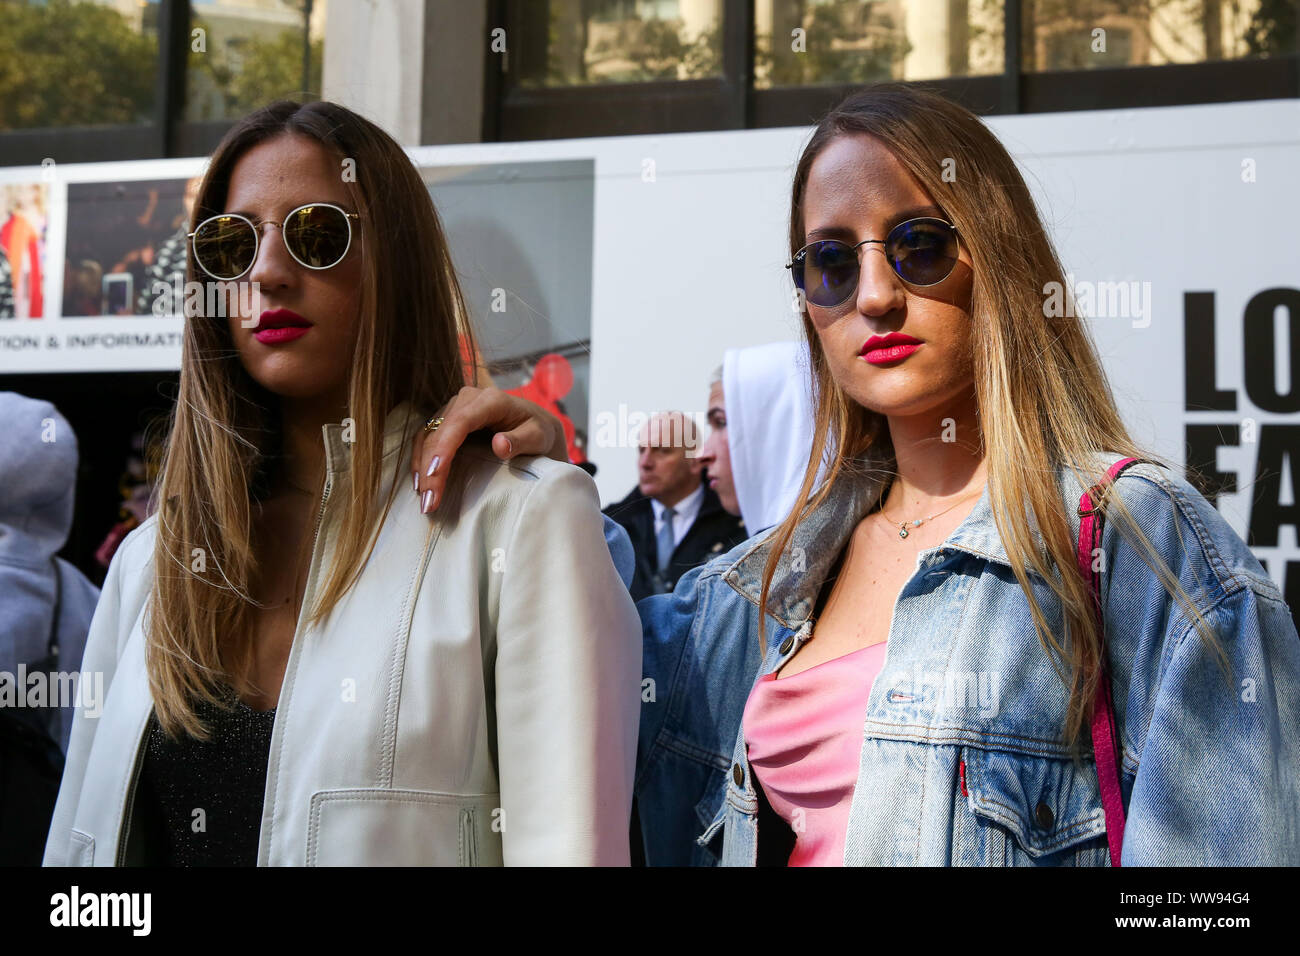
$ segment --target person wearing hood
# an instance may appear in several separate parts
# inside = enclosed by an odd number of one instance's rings
[[[812,443],[813,417],[806,344],[790,341],[726,351],[723,363],[710,378],[707,419],[711,430],[698,459],[708,474],[708,483],[728,512],[741,517],[750,537],[776,525],[788,515],[798,495]]]
[[[38,865],[75,712],[76,696],[83,675],[54,680],[51,675],[76,674],[100,591],[72,565],[56,555],[66,542],[73,515],[78,452],[74,430],[52,404],[9,392],[0,392],[0,419],[7,424],[0,436],[0,616],[5,625],[0,634],[0,775],[0,863]]]

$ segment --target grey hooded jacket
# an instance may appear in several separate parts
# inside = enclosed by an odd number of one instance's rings
[[[66,753],[75,707],[65,693],[50,693],[71,687],[71,681],[50,680],[49,673],[69,674],[78,671],[99,591],[79,570],[56,554],[65,544],[72,520],[78,453],[76,437],[70,425],[52,404],[10,392],[0,393],[0,551],[0,706],[14,707],[25,722],[44,730]]]

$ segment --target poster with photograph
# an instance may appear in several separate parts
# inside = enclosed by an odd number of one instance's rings
[[[479,350],[480,381],[485,373],[493,385],[541,405],[561,420],[571,461],[587,463],[596,174],[594,159],[585,158],[420,166],[445,228],[453,259],[473,322]]]
[[[49,201],[48,185],[39,181],[0,184],[0,320],[15,320],[41,319],[45,317],[46,244]]]
[[[67,231],[62,308],[63,317],[163,316],[173,314],[170,292],[162,295],[160,288],[172,289],[184,280],[190,214],[199,183],[199,178],[180,179],[69,183],[67,201]]]

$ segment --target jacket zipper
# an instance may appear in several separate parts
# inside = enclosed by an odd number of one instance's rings
[[[116,867],[124,866],[130,832],[130,827],[141,767],[147,746],[147,736],[150,722],[146,719],[145,728],[138,746],[132,771],[131,781],[120,827],[120,834],[116,856]],[[332,487],[332,479],[327,473],[313,534],[312,553],[313,561],[325,509]],[[306,604],[306,595],[304,595],[304,607]],[[294,639],[296,643],[297,633],[296,629]]]
[[[325,509],[332,487],[332,477],[327,473],[325,480],[321,501],[318,510],[318,514],[313,534],[312,555],[313,559],[315,556],[315,550]],[[309,560],[309,570],[311,563]]]
[[[318,571],[316,550],[322,528],[325,509],[332,490],[332,477],[328,470],[328,463],[320,505],[314,529],[307,583],[304,590],[303,601],[295,627],[285,674],[282,683],[282,692],[276,707],[277,713],[273,722],[272,735],[272,747],[274,753],[275,735],[280,723],[280,716],[285,705],[283,689],[289,678],[289,667],[296,663],[295,651],[298,647],[302,623],[302,615],[307,610],[314,573]],[[259,826],[258,853],[258,865],[260,865],[262,850],[262,832]],[[271,767],[268,759],[266,783],[270,783]]]
[[[309,577],[305,586],[302,609],[307,607],[308,592],[312,581],[312,570],[317,557],[316,550],[327,502],[332,490],[332,477],[327,471],[313,534],[313,538],[309,563]],[[298,631],[301,625],[301,608],[300,611],[300,620],[296,623],[293,644],[296,644],[298,637]],[[279,704],[277,704],[277,714],[279,709]]]

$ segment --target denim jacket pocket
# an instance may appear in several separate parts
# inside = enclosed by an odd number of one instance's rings
[[[1098,784],[1091,762],[1077,765],[1068,758],[967,747],[962,752],[967,806],[977,825],[963,830],[964,841],[975,841],[966,858],[989,866],[1105,866],[1108,862],[1105,823]]]

